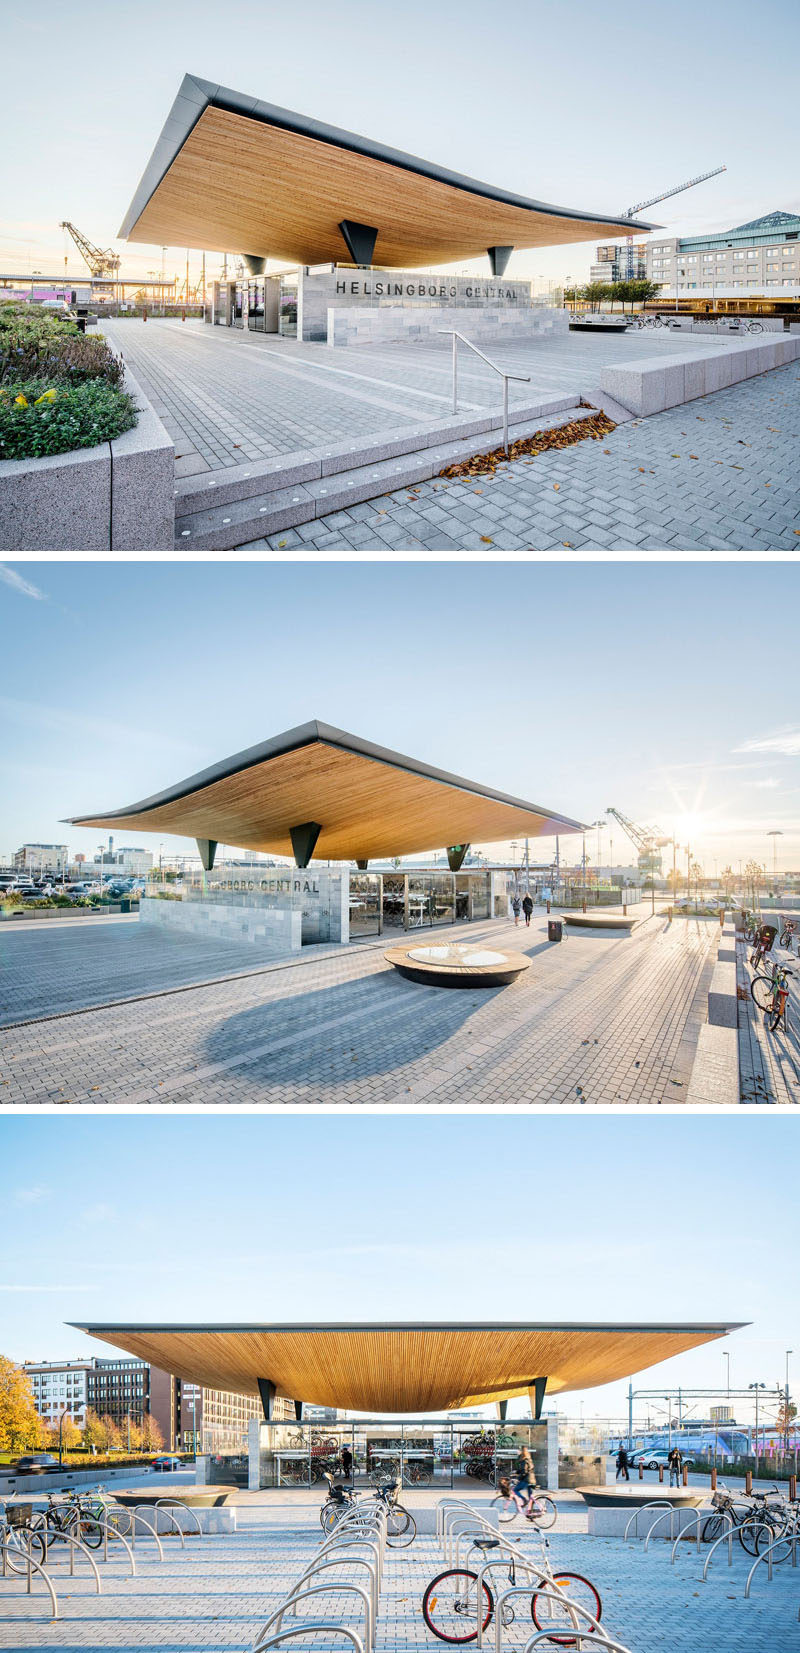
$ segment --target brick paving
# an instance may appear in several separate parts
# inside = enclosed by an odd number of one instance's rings
[[[320,1542],[316,1503],[303,1497],[276,1503],[266,1494],[243,1496],[235,1534],[186,1541],[182,1552],[175,1541],[165,1541],[165,1560],[159,1563],[154,1546],[137,1541],[137,1577],[130,1579],[121,1557],[100,1565],[104,1594],[96,1597],[88,1570],[79,1564],[71,1581],[63,1561],[55,1566],[61,1619],[49,1621],[47,1599],[40,1587],[27,1597],[23,1580],[0,1578],[0,1645],[10,1653],[35,1648],[44,1653],[88,1653],[107,1648],[126,1653],[145,1648],[161,1653],[183,1650],[245,1650],[251,1648],[259,1628],[314,1554]],[[603,1626],[635,1653],[781,1653],[797,1643],[797,1575],[790,1566],[776,1568],[772,1585],[761,1578],[748,1602],[742,1597],[750,1560],[737,1544],[730,1571],[720,1553],[706,1584],[700,1583],[703,1555],[684,1545],[671,1566],[669,1543],[655,1543],[643,1554],[643,1544],[588,1537],[585,1510],[574,1494],[559,1494],[560,1522],[548,1536],[548,1555],[555,1568],[578,1572],[594,1581],[603,1601]],[[428,1582],[445,1564],[436,1538],[420,1532],[409,1549],[387,1550],[379,1600],[375,1653],[426,1653],[440,1645],[427,1630],[421,1615],[421,1598]],[[359,1616],[344,1596],[329,1592],[306,1604],[316,1617],[357,1625]],[[533,1628],[526,1597],[519,1597],[514,1623],[503,1630],[502,1648],[521,1653]],[[540,1541],[527,1530],[520,1534],[520,1552],[538,1558]],[[347,1644],[309,1635],[288,1646],[328,1648]],[[354,1575],[343,1568],[327,1576],[343,1582]],[[491,1630],[484,1645],[495,1646]]]
[[[755,974],[748,962],[750,950],[741,933],[737,933],[736,944],[738,1029],[741,1097],[744,1102],[800,1106],[800,958],[775,942],[773,959],[791,969],[788,1027],[773,1033],[768,1032],[763,1011],[758,1011],[749,988]],[[765,922],[778,922],[779,915],[765,914]]]
[[[391,935],[314,955],[310,949],[297,961],[264,967],[243,979],[215,982],[145,1000],[7,1028],[0,1036],[0,1100],[5,1103],[203,1103],[364,1105],[434,1103],[679,1103],[685,1100],[719,935],[712,921],[647,919],[631,934],[574,932],[559,946],[546,941],[546,917],[536,914],[530,933],[502,923],[454,927],[448,934],[522,949],[531,957],[531,968],[509,988],[463,991],[439,990],[405,981],[382,959]],[[6,937],[6,960],[12,976],[22,965],[34,1002],[46,1003],[52,984],[51,937]],[[104,968],[107,999],[126,996],[128,928],[86,975],[86,992],[92,992]]]
[[[243,547],[249,550],[464,551],[497,552],[534,551],[714,551],[723,552],[800,551],[800,488],[797,483],[800,436],[800,363],[794,363],[663,413],[623,423],[603,441],[590,440],[502,467],[492,478],[423,482]]]

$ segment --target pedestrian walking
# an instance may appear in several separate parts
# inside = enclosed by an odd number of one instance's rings
[[[343,1446],[341,1453],[341,1460],[342,1472],[346,1480],[350,1480],[353,1466],[353,1458],[350,1450],[347,1446]]]
[[[511,901],[511,905],[514,916],[515,927],[518,927],[521,909],[521,904],[519,896],[515,893]]]
[[[676,1446],[671,1449],[668,1456],[668,1460],[670,1479],[670,1487],[674,1486],[679,1487],[681,1483],[681,1477],[683,1465],[683,1459],[679,1448]]]
[[[621,1477],[626,1481],[630,1481],[629,1468],[629,1460],[627,1451],[623,1444],[620,1445],[616,1458],[616,1480],[618,1481]]]
[[[522,902],[522,908],[525,918],[525,923],[526,927],[530,927],[530,922],[533,910],[533,902],[529,892],[527,890]]]

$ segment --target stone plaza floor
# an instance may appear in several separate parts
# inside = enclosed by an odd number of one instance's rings
[[[52,1622],[47,1598],[40,1586],[26,1596],[24,1579],[0,1578],[0,1645],[10,1653],[36,1648],[43,1653],[89,1653],[106,1648],[129,1653],[145,1648],[157,1653],[244,1652],[251,1648],[260,1628],[320,1546],[319,1493],[239,1494],[236,1532],[187,1540],[182,1551],[177,1540],[165,1540],[163,1562],[151,1542],[136,1539],[137,1573],[131,1578],[120,1550],[99,1565],[103,1592],[98,1598],[88,1567],[79,1561],[70,1579],[65,1558],[53,1562],[60,1618]],[[586,1509],[577,1493],[559,1492],[557,1525],[548,1535],[547,1556],[554,1569],[579,1573],[594,1583],[602,1599],[602,1626],[633,1653],[785,1653],[798,1642],[796,1573],[789,1564],[776,1568],[769,1584],[763,1566],[749,1600],[743,1598],[750,1559],[737,1543],[730,1570],[721,1548],[704,1584],[701,1577],[706,1551],[684,1544],[670,1564],[670,1543],[653,1540],[646,1554],[642,1542],[589,1536]],[[378,1603],[374,1653],[427,1653],[441,1645],[428,1630],[420,1612],[426,1584],[446,1565],[434,1533],[420,1531],[408,1549],[387,1549]],[[304,1605],[309,1617],[360,1626],[354,1599],[330,1591]],[[528,1597],[518,1597],[514,1622],[502,1631],[502,1653],[521,1653],[533,1630]],[[542,1541],[528,1530],[510,1528],[523,1556],[539,1562]],[[345,1640],[308,1634],[286,1645],[300,1650],[346,1647]],[[429,1527],[438,1494],[410,1492],[403,1499],[418,1516],[427,1509]],[[329,1582],[353,1580],[345,1568],[327,1573]],[[470,1501],[486,1514],[490,1498],[476,1496]],[[494,1649],[493,1625],[483,1645]]]
[[[240,549],[278,552],[491,552],[587,550],[649,553],[667,550],[735,552],[796,551],[800,545],[800,496],[797,461],[800,438],[800,363],[793,363],[660,414],[620,423],[608,437],[517,461],[486,480],[433,478],[262,538],[243,540]],[[449,351],[428,346],[361,347],[342,350],[156,318],[103,324],[111,343],[123,353],[176,443],[176,479],[217,477],[227,483],[254,461],[299,457],[332,444],[388,441],[451,416]],[[511,410],[557,394],[596,399],[602,367],[656,357],[725,350],[724,340],[647,329],[618,336],[568,334],[500,347],[493,353],[502,369],[530,375],[530,383],[510,385]],[[475,358],[461,362],[459,407],[461,414],[498,408],[500,380]]]
[[[644,917],[633,933],[571,931],[560,945],[547,943],[545,914],[535,913],[530,932],[501,921],[448,928],[447,935],[527,951],[532,966],[509,988],[460,991],[430,988],[404,980],[383,959],[398,932],[259,966],[249,953],[248,974],[195,986],[204,957],[202,947],[163,951],[157,992],[135,999],[152,964],[138,926],[104,924],[89,935],[75,925],[53,932],[3,934],[4,970],[9,981],[24,980],[11,1011],[16,1022],[0,1032],[0,1099],[5,1103],[116,1103],[369,1104],[685,1103],[721,930],[714,921]],[[236,948],[222,977],[241,971],[243,950]],[[69,1012],[64,1015],[64,981],[69,981]]]

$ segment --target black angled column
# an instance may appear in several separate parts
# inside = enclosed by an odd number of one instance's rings
[[[314,822],[306,822],[290,828],[290,837],[296,866],[301,869],[307,868],[313,854],[322,826]]]
[[[276,1385],[269,1380],[264,1378],[258,1378],[257,1381],[265,1418],[268,1422],[273,1420],[274,1412],[274,1403],[276,1392]]]
[[[547,1377],[537,1377],[528,1381],[528,1391],[532,1415],[536,1420],[540,1420],[547,1382]]]
[[[470,848],[470,844],[460,844],[447,847],[447,854],[449,867],[452,872],[458,872],[461,868],[465,858]]]
[[[496,277],[500,278],[504,275],[514,246],[495,246],[487,249],[492,273]]]
[[[213,869],[216,852],[218,844],[216,840],[197,839],[196,841],[203,869],[208,872]]]
[[[250,276],[255,277],[265,274],[267,258],[257,255],[253,255],[243,254],[242,257]]]
[[[369,267],[372,263],[373,256],[378,233],[378,229],[350,220],[344,220],[339,223],[339,228],[351,258],[356,265]]]

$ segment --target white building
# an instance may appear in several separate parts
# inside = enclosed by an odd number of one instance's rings
[[[664,238],[655,236],[647,248],[647,278],[667,289],[662,296],[675,295],[676,279],[679,294],[689,297],[701,292],[712,298],[731,296],[797,299],[800,295],[800,215],[777,211],[724,232],[689,238]]]
[[[33,876],[39,876],[43,874],[56,874],[60,876],[66,869],[69,858],[68,846],[63,844],[25,843],[15,853],[13,858],[14,870]]]
[[[45,1422],[57,1429],[60,1416],[69,1416],[80,1429],[84,1425],[87,1406],[88,1374],[92,1367],[91,1360],[67,1361],[25,1362],[23,1368],[31,1380],[36,1410]]]

